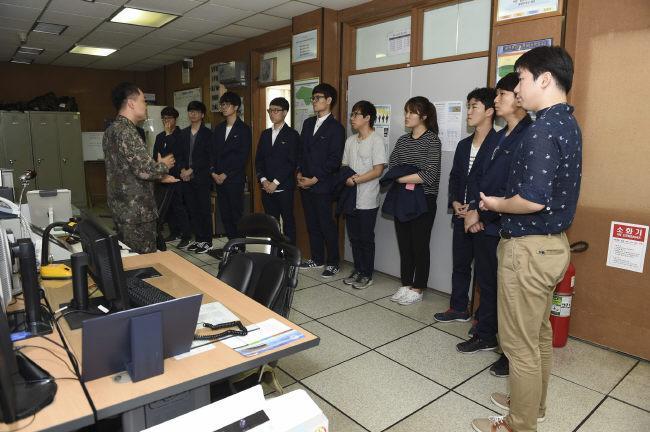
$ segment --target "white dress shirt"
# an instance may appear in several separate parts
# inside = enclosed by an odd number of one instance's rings
[[[328,113],[328,114],[321,117],[317,117],[313,133],[315,135],[317,131],[322,124],[331,114],[332,113]]]

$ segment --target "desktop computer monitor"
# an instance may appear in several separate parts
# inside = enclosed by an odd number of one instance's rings
[[[89,257],[88,271],[107,302],[111,311],[119,311],[126,310],[130,307],[126,282],[118,240],[116,235],[112,234],[91,219],[84,218],[79,220],[76,228],[83,250]]]
[[[33,190],[27,192],[27,199],[30,215],[30,219],[32,224],[44,229],[50,224],[54,222],[67,222],[72,218],[71,191],[67,189],[58,189],[54,190]]]

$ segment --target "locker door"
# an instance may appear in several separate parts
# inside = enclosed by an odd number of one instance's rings
[[[72,198],[72,203],[78,206],[86,207],[86,195],[85,180],[82,151],[82,144],[79,113],[57,113],[58,138],[61,173],[61,186],[71,190]]]
[[[8,168],[13,169],[14,179],[14,186],[16,193],[20,193],[20,183],[18,179],[21,174],[28,169],[33,169],[33,161],[28,118],[25,113],[17,112],[1,112],[0,115],[0,151],[0,165],[4,168]]]
[[[58,151],[58,135],[56,113],[40,112],[31,111],[29,114],[35,170],[37,171],[36,184],[39,189],[55,189],[61,186],[59,149]]]

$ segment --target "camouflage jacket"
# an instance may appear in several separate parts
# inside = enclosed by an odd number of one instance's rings
[[[118,115],[115,121],[106,130],[103,137],[103,148],[105,159],[107,182],[107,203],[117,223],[128,224],[148,222],[157,219],[157,208],[154,196],[154,182],[161,179],[168,171],[167,167],[162,163],[155,162],[150,155],[134,124],[125,117]]]

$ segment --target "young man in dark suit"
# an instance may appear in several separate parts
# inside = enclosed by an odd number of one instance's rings
[[[181,186],[179,183],[167,184],[156,184],[156,193],[159,208],[161,203],[167,193],[169,204],[166,215],[162,215],[170,227],[170,236],[164,242],[174,241],[180,238],[182,242],[187,240],[188,244],[191,237],[191,230],[187,213],[183,201]],[[153,148],[153,157],[155,161],[160,156],[164,157],[172,153],[177,160],[182,160],[181,135],[181,130],[176,124],[179,113],[174,107],[168,106],[161,111],[161,119],[165,130],[157,134]],[[170,175],[180,179],[180,169],[178,165],[170,169]]]
[[[228,240],[238,237],[237,224],[243,213],[244,186],[246,181],[245,167],[250,153],[252,141],[252,135],[250,127],[239,118],[239,112],[241,105],[241,99],[235,92],[227,91],[220,98],[220,109],[225,120],[215,127],[213,131],[211,164],[210,173],[217,190],[217,204]]]
[[[181,134],[181,139],[183,151],[183,157],[180,174],[183,187],[183,196],[189,212],[189,217],[195,236],[194,242],[188,245],[181,242],[178,247],[187,246],[188,251],[193,251],[200,254],[208,252],[212,246],[212,232],[210,195],[212,184],[209,171],[210,165],[211,144],[212,132],[203,124],[206,108],[201,101],[193,101],[188,104],[188,115],[191,125],[183,130]]]
[[[277,97],[270,102],[268,110],[269,117],[273,123],[272,127],[263,131],[259,140],[255,161],[257,177],[261,184],[262,192],[262,202],[265,212],[275,217],[278,221],[282,218],[284,234],[290,238],[292,244],[296,244],[296,230],[293,209],[294,205],[295,177],[298,148],[300,144],[300,134],[284,122],[290,107],[289,103],[285,98]]]
[[[316,116],[305,119],[301,133],[302,143],[297,170],[297,183],[301,191],[302,202],[310,241],[311,259],[303,261],[301,268],[320,268],[326,265],[321,277],[331,278],[340,271],[339,264],[338,235],[337,226],[332,214],[333,192],[335,181],[335,176],[341,165],[345,142],[345,130],[342,124],[332,116],[331,111],[336,102],[337,92],[331,85],[323,83],[316,86],[312,92],[312,105]],[[327,260],[324,253],[325,245],[327,249]]]

